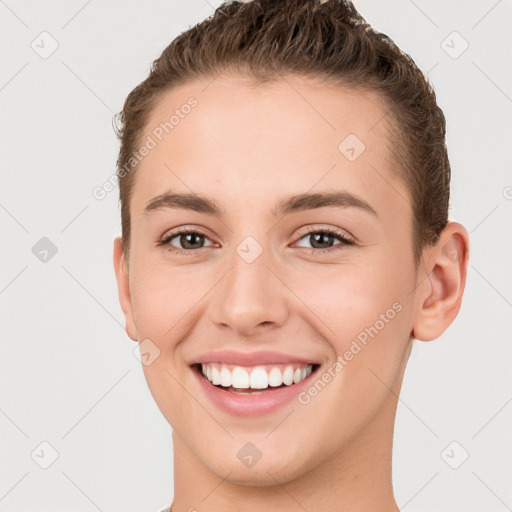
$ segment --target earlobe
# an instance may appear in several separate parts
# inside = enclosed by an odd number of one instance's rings
[[[423,266],[425,275],[423,284],[418,287],[417,304],[417,309],[412,333],[415,338],[424,341],[430,341],[439,337],[453,321],[459,312],[466,281],[467,268],[469,253],[469,240],[467,232],[464,227],[457,223],[451,221],[442,232],[436,246],[430,249]]]
[[[121,307],[125,317],[125,328],[128,335],[133,341],[138,341],[138,339],[133,316],[128,269],[125,257],[123,241],[121,237],[114,238],[113,260],[118,289],[118,294]]]

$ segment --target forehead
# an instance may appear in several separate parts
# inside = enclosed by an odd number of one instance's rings
[[[218,198],[220,203],[263,207],[268,199],[269,210],[281,196],[321,189],[345,189],[379,203],[391,199],[396,201],[396,190],[404,188],[393,171],[387,117],[387,106],[378,93],[337,86],[318,80],[284,76],[273,82],[255,86],[241,77],[228,75],[212,80],[199,80],[186,83],[164,93],[153,108],[140,139],[141,144],[150,141],[152,148],[138,165],[133,194],[132,215],[139,215],[150,199],[171,189],[183,192],[205,192]]]

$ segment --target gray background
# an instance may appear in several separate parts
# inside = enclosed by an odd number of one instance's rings
[[[0,286],[1,314],[0,511],[155,511],[173,501],[171,431],[149,393],[139,361],[132,352],[138,346],[125,334],[112,263],[112,241],[121,232],[117,188],[98,201],[91,193],[114,173],[118,144],[110,123],[130,90],[146,76],[152,61],[176,35],[211,14],[219,2],[196,0],[137,2],[133,1],[66,0],[48,2],[0,0],[1,37],[1,174],[0,215],[2,242]],[[510,142],[512,97],[510,20],[512,8],[511,1],[356,0],[356,5],[371,24],[393,38],[428,73],[447,118],[449,151],[453,172],[451,218],[464,224],[470,233],[472,250],[465,297],[459,316],[439,340],[416,344],[407,370],[397,416],[393,471],[397,503],[405,511],[510,511],[512,394],[510,385],[512,288],[510,275],[512,187]],[[55,39],[59,46],[50,57],[48,53]],[[53,256],[48,241],[46,236],[59,251]]]

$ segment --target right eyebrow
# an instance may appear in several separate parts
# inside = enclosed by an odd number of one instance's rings
[[[153,211],[170,208],[178,208],[195,211],[199,213],[203,213],[220,217],[224,215],[225,211],[215,200],[191,193],[177,193],[170,191],[153,198],[148,203],[143,212],[145,216]]]

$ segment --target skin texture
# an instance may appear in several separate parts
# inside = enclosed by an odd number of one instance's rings
[[[192,96],[199,102],[139,164],[130,205],[132,228],[129,268],[124,257],[121,237],[114,240],[114,263],[127,334],[135,341],[151,340],[161,353],[144,371],[152,395],[173,430],[175,488],[173,512],[189,510],[228,511],[294,510],[323,511],[397,511],[391,480],[392,439],[397,400],[413,338],[426,341],[439,337],[458,314],[466,278],[468,235],[460,224],[449,222],[436,246],[426,248],[419,268],[414,265],[412,242],[412,209],[407,188],[393,172],[389,152],[384,105],[376,93],[344,89],[316,81],[289,76],[253,89],[234,74],[211,81],[195,81],[166,92],[154,108],[141,141]],[[294,400],[272,413],[249,419],[221,412],[202,391],[188,364],[200,355],[216,348],[244,351],[275,350],[320,362],[319,377],[349,349],[354,339],[398,302],[400,309],[307,405]],[[325,207],[276,217],[271,212],[281,199],[293,194],[343,190],[362,198],[376,210],[377,216],[358,208]],[[210,196],[227,210],[222,218],[178,208],[142,214],[147,202],[170,189]],[[156,243],[173,229],[192,227],[208,237],[187,255],[175,254]],[[317,247],[308,232],[330,227],[355,240],[351,246],[334,237],[332,253]],[[355,133],[367,147],[355,161],[349,161],[337,147],[349,133]],[[256,239],[264,252],[249,264],[235,250],[248,235]],[[263,454],[260,460],[249,469],[235,455],[249,441]],[[184,251],[183,238],[176,236],[171,245]]]

